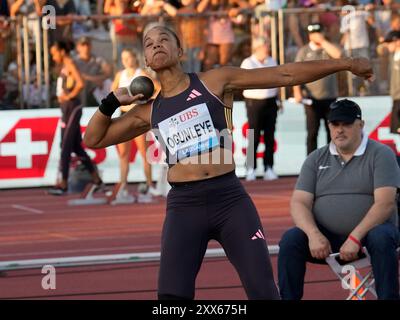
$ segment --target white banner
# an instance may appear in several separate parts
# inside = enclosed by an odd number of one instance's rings
[[[58,173],[60,150],[60,109],[36,109],[30,110],[0,111],[0,188],[31,187],[48,186],[55,184]],[[278,115],[276,134],[275,171],[280,175],[297,175],[306,156],[306,136],[304,106],[285,101],[283,112]],[[366,124],[365,128],[370,137],[393,146],[400,150],[400,137],[389,133],[389,118],[392,103],[390,97],[364,97],[354,99],[361,106]],[[245,155],[247,143],[246,134],[247,125],[246,110],[243,102],[235,102],[233,114],[233,125],[234,156],[237,167],[237,174],[242,178],[245,174]],[[119,179],[119,164],[117,151],[115,145],[104,149],[95,150],[86,148],[87,152],[97,164],[103,179],[107,183],[116,183]],[[135,145],[132,149],[130,169],[128,180],[132,182],[144,181],[143,161]],[[81,120],[82,132],[96,108],[85,108]],[[262,176],[262,153],[265,146],[261,143],[258,150],[258,174]],[[320,147],[326,143],[326,135],[322,122],[318,141]],[[159,167],[156,163],[153,167],[153,178],[158,177]]]

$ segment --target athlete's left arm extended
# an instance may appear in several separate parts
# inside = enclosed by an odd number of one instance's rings
[[[319,60],[284,64],[276,67],[272,67],[251,69],[243,69],[235,67],[225,67],[210,71],[210,76],[214,76],[214,81],[221,81],[224,85],[223,90],[242,89],[271,88],[291,86],[312,82],[334,73],[341,71],[350,71],[357,76],[369,79],[372,77],[373,73],[370,61],[365,58],[344,58],[340,59]]]

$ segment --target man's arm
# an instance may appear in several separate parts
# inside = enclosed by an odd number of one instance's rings
[[[42,16],[42,9],[45,4],[46,4],[46,0],[34,0],[35,10],[38,16]]]
[[[360,223],[356,227],[351,233],[352,236],[359,240],[363,239],[368,232],[373,228],[378,225],[384,223],[388,219],[389,219],[395,208],[396,204],[396,194],[397,190],[393,187],[384,187],[375,189],[374,194],[374,203]]]
[[[312,257],[319,259],[325,259],[331,252],[331,247],[329,242],[327,238],[321,233],[316,224],[312,213],[312,209],[314,198],[314,194],[301,190],[295,190],[292,197],[291,202],[290,211],[294,222],[296,226],[306,233],[309,240],[309,246]]]
[[[347,70],[358,76],[365,78],[371,78],[373,74],[372,68],[369,60],[365,58],[345,58],[343,59],[319,60],[284,64],[276,67],[260,68],[248,70],[235,67],[225,67],[218,69],[214,69],[204,73],[201,77],[213,92],[221,97],[223,91],[227,90],[242,89],[259,89],[292,86],[312,82],[334,73]]]
[[[178,11],[178,9],[177,9],[172,5],[166,1],[163,1],[163,8],[167,14],[171,16],[171,17],[175,17],[177,15]]]
[[[312,213],[312,209],[314,198],[314,194],[301,190],[295,190],[292,196],[290,204],[290,212],[294,222],[296,226],[302,230],[308,235],[313,233],[318,230]]]
[[[396,188],[392,187],[383,187],[375,189],[374,194],[374,203],[360,223],[358,224],[350,234],[348,239],[344,243],[340,249],[340,258],[346,261],[351,261],[357,259],[361,244],[360,246],[361,241],[371,229],[380,224],[384,223],[391,215],[396,205]]]
[[[201,0],[197,6],[197,12],[201,13],[205,11],[207,8],[210,2],[210,0]]]
[[[396,193],[397,189],[400,185],[400,171],[394,152],[386,146],[382,146],[379,152],[375,155],[374,160],[373,180],[374,186],[374,202],[364,217],[350,234],[352,236],[341,246],[340,252],[343,260],[352,260],[357,258],[357,253],[360,248],[360,242],[372,228],[387,221],[396,206]]]
[[[18,1],[13,1],[15,2],[11,4],[10,9],[10,15],[11,17],[15,17],[18,12],[20,8],[24,3],[24,0],[16,0]]]

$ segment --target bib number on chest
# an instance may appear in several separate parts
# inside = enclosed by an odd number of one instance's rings
[[[160,132],[165,144],[171,155],[176,155],[178,160],[207,151],[219,145],[217,134],[213,122],[206,104],[202,103],[191,107],[175,115],[160,122],[159,125]]]

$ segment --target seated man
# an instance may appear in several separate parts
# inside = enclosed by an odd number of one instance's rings
[[[400,184],[400,171],[393,151],[388,147],[376,141],[370,140],[363,132],[364,122],[361,117],[361,108],[354,102],[346,99],[334,102],[331,106],[328,117],[331,140],[330,144],[316,150],[308,156],[302,167],[291,201],[291,214],[296,226],[285,233],[281,239],[278,261],[278,280],[282,299],[302,299],[306,262],[324,263],[324,259],[332,252],[340,252],[340,259],[347,261],[355,260],[362,246],[366,246],[370,255],[378,299],[399,299],[398,262],[396,251],[399,241],[397,225],[396,189]]]

